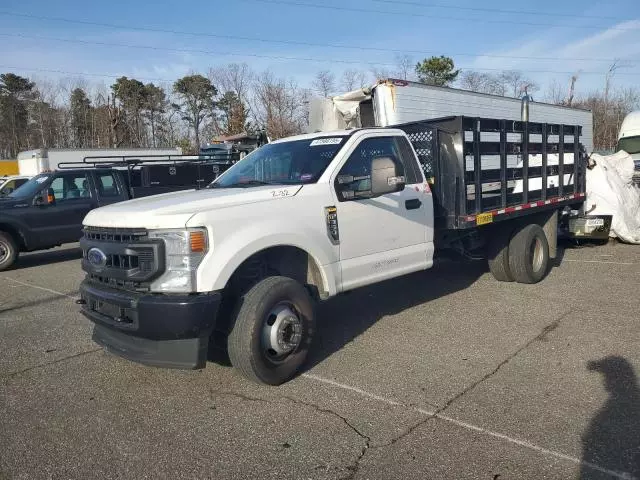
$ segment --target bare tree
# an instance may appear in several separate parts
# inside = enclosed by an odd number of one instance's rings
[[[396,55],[395,61],[397,68],[397,74],[399,78],[405,80],[409,80],[412,78],[415,71],[415,64],[413,59],[411,56],[404,54],[406,55]]]
[[[265,71],[257,77],[254,83],[254,91],[252,109],[256,123],[267,131],[268,136],[276,139],[302,132],[305,121],[305,110],[303,102],[303,92],[294,81],[275,77],[271,72]]]
[[[504,94],[518,99],[525,90],[531,93],[539,90],[537,83],[530,79],[526,78],[521,71],[513,70],[508,70],[501,73],[498,78],[504,86]]]
[[[390,78],[394,77],[393,76],[389,70],[383,67],[373,67],[370,71],[373,78],[373,81],[376,82],[380,80],[384,80]]]
[[[240,101],[246,102],[248,98],[252,83],[255,77],[255,74],[246,63],[239,64],[232,63],[227,65],[210,69],[208,77],[221,93],[232,92],[237,96]]]
[[[566,97],[563,85],[554,78],[549,84],[543,96],[544,101],[552,104],[561,105],[565,103],[565,99]]]
[[[346,91],[351,91],[365,86],[367,82],[367,77],[365,73],[358,70],[349,69],[344,71],[342,76],[341,83],[341,87]]]
[[[477,92],[490,94],[504,96],[506,91],[501,79],[498,76],[486,73],[469,70],[461,72],[459,83],[459,86],[464,89]]]
[[[459,82],[459,86],[463,89],[472,91],[477,92],[485,92],[486,90],[488,81],[490,80],[489,75],[475,71],[467,70],[462,72],[461,73]]]
[[[583,98],[576,98],[573,103],[573,106],[591,110],[593,117],[593,136],[595,149],[606,150],[613,149],[617,142],[617,135],[621,124],[624,118],[628,113],[637,109],[640,107],[640,91],[636,88],[631,88],[614,90],[610,83],[608,92],[602,91],[593,92]]]
[[[329,97],[331,93],[335,91],[336,84],[335,83],[335,75],[330,71],[328,70],[318,71],[312,83],[315,90],[320,94],[325,97]]]

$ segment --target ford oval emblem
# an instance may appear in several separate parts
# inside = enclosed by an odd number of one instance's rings
[[[87,254],[87,259],[90,265],[97,267],[105,267],[107,262],[107,257],[105,253],[101,250],[97,248],[90,248]]]

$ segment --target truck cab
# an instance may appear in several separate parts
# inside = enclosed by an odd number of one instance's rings
[[[628,114],[624,119],[620,128],[618,138],[617,151],[625,151],[630,155],[634,161],[636,172],[634,176],[636,183],[640,184],[640,111],[636,111]]]
[[[292,376],[304,358],[312,319],[311,298],[323,299],[357,287],[430,267],[434,259],[432,196],[414,152],[404,132],[393,129],[364,129],[297,136],[266,144],[233,166],[206,189],[145,198],[94,210],[85,219],[85,236],[82,241],[86,278],[82,285],[83,313],[95,323],[94,338],[101,345],[128,358],[153,365],[193,368],[203,368],[212,331],[228,332],[233,329],[226,319],[219,319],[217,313],[255,302],[276,320],[264,335],[270,337],[258,373],[251,370],[256,380],[277,384]],[[149,255],[154,259],[143,269],[124,270],[112,260],[126,251],[137,257]],[[277,298],[251,300],[265,272],[270,271],[269,289]],[[238,349],[231,354],[246,358]],[[139,258],[128,263],[141,264]]]

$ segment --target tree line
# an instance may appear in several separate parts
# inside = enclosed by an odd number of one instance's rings
[[[539,86],[521,71],[509,70],[492,74],[469,70],[459,71],[450,57],[434,56],[415,63],[407,55],[396,57],[396,69],[374,69],[368,72],[349,68],[338,76],[330,70],[318,71],[309,87],[301,86],[293,80],[279,77],[268,71],[256,74],[247,64],[230,64],[210,69],[207,75],[193,73],[168,84],[145,83],[135,78],[121,77],[108,87],[92,85],[83,78],[67,79],[57,82],[30,79],[11,73],[0,74],[0,158],[15,158],[19,151],[41,148],[181,147],[184,152],[196,152],[198,146],[215,137],[264,130],[273,139],[302,132],[308,121],[308,105],[312,96],[329,96],[367,86],[382,78],[399,78],[439,86],[454,86],[473,91],[518,98],[525,93],[534,94],[534,99],[564,105],[592,109],[594,116],[594,145],[596,149],[609,149],[615,146],[618,129],[625,114],[640,107],[640,96],[637,89],[616,89],[612,87],[613,66],[602,90],[580,96],[575,93],[577,75],[570,78],[566,88],[555,81],[538,99]]]
[[[65,79],[56,84],[49,81],[36,81],[11,73],[0,74],[0,158],[15,158],[20,151],[41,148],[181,147],[185,153],[197,151],[197,146],[215,137],[264,130],[274,139],[302,132],[307,122],[307,105],[312,91],[299,87],[294,81],[280,78],[269,72],[258,74],[251,71],[247,65],[231,64],[211,70],[207,76],[195,73],[185,76],[168,85],[145,83],[135,78],[121,77],[108,87],[91,85],[83,78]]]

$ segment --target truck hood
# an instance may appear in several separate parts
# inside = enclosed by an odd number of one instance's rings
[[[179,228],[184,226],[192,216],[200,212],[246,204],[268,201],[274,201],[296,195],[303,186],[298,185],[292,186],[268,186],[242,188],[226,188],[183,191],[151,196],[127,201],[99,208],[92,211],[86,216],[83,223],[90,226],[129,228]]]

